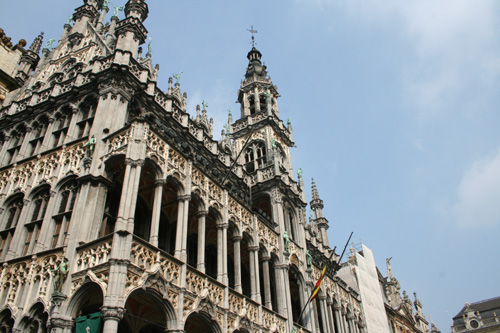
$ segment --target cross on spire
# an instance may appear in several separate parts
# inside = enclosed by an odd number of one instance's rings
[[[251,43],[253,48],[255,45],[255,41],[254,34],[258,33],[257,32],[257,30],[254,30],[254,28],[252,24],[250,29],[247,29],[247,31],[249,31],[252,35],[251,40],[252,38],[252,42]]]

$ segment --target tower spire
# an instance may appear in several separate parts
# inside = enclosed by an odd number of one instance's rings
[[[310,208],[314,211],[314,215],[315,219],[314,220],[318,227],[321,232],[321,238],[324,246],[329,248],[329,243],[327,233],[327,229],[329,228],[328,221],[323,215],[322,209],[324,208],[323,201],[320,199],[314,179],[312,179],[312,199],[310,203]]]
[[[42,45],[44,32],[41,32],[35,39],[29,48],[30,51],[36,54],[38,54],[40,50]]]
[[[253,25],[251,25],[251,28],[246,30],[248,31],[252,34],[251,38],[252,42],[251,40],[252,48],[256,47],[255,46],[255,40],[254,33],[255,35],[258,31],[254,29]]]

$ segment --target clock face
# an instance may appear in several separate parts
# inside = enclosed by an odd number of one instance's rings
[[[469,323],[470,327],[475,329],[476,328],[480,327],[479,326],[479,324],[477,320],[471,320]]]

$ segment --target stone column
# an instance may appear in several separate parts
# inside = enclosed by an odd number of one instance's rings
[[[330,326],[329,318],[327,310],[326,301],[326,296],[324,295],[320,295],[318,296],[320,308],[319,310],[321,314],[322,318],[323,328],[326,332],[331,332],[333,331],[331,327]]]
[[[266,256],[262,258],[263,272],[264,293],[265,297],[265,304],[264,304],[267,308],[272,310],[271,290],[270,281],[270,274],[269,267],[270,257]]]
[[[217,230],[217,281],[221,282],[222,284],[223,280],[224,271],[223,264],[223,258],[222,258],[224,254],[223,251],[223,244],[224,238],[223,234],[225,229],[224,228],[224,224],[219,222],[216,226]]]
[[[260,293],[258,289],[259,284],[258,277],[258,251],[259,247],[257,246],[249,246],[248,248],[249,252],[250,270],[251,293],[251,299],[257,302],[258,302],[258,298],[260,298]]]
[[[334,304],[333,306],[335,319],[336,325],[335,329],[337,333],[343,333],[346,331],[344,331],[342,323],[341,308],[338,304]]]
[[[206,226],[206,216],[208,215],[208,211],[198,211],[198,241],[197,264],[197,269],[201,272],[205,273],[205,250],[206,230],[205,232]]]
[[[175,257],[179,259],[181,259],[181,255],[183,232],[183,225],[184,203],[184,199],[183,201],[180,195],[178,198],[177,225],[176,230]]]
[[[327,300],[327,315],[329,323],[331,330],[331,332],[338,333],[338,332],[335,326],[334,321],[333,314],[334,316],[333,303],[331,300]]]
[[[134,174],[134,178],[131,177],[131,181],[133,180],[132,192],[129,194],[127,204],[128,202],[127,219],[127,230],[131,233],[133,233],[134,225],[134,218],[136,206],[139,187],[142,167],[144,164],[144,160],[136,160],[132,162]]]
[[[275,273],[276,279],[275,283],[276,287],[277,299],[278,309],[274,310],[281,315],[287,317],[292,318],[291,305],[289,301],[291,302],[289,291],[289,283],[288,274],[289,266],[286,264],[275,265]]]
[[[150,242],[153,246],[158,247],[159,228],[161,213],[161,206],[163,189],[166,182],[164,179],[159,179],[154,182],[155,187],[154,202],[153,207],[151,223]]]
[[[125,309],[121,307],[103,306],[101,309],[101,314],[103,321],[103,328],[102,333],[114,333],[118,332],[118,325],[122,318],[125,312]]]
[[[237,292],[242,293],[241,274],[241,243],[242,237],[240,236],[233,236],[232,241],[233,239],[234,247],[234,271],[235,283],[234,287]]]
[[[184,202],[183,206],[182,223],[182,239],[181,256],[181,260],[186,263],[187,263],[187,236],[188,232],[189,206],[189,201],[191,197],[191,194],[187,194],[182,197],[182,199]]]

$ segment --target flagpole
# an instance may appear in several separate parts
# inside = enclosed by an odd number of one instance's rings
[[[353,232],[352,231],[346,243],[342,253],[338,261],[338,263],[334,269],[333,275],[335,275],[335,274],[337,270],[339,266],[340,268],[340,261],[341,261],[346,249],[353,234]],[[298,318],[298,320],[299,322],[305,309],[310,302],[312,297],[314,293],[314,291],[312,292],[307,302],[303,308]]]

